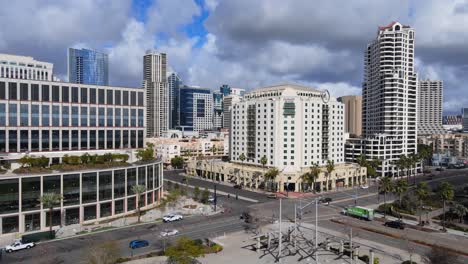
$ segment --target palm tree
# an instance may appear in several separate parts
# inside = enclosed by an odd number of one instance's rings
[[[301,179],[304,183],[305,182],[311,186],[310,190],[315,192],[315,182],[318,177],[319,177],[320,171],[318,164],[314,163],[313,162],[311,168],[310,166],[310,171],[305,173],[302,176],[301,174]]]
[[[330,188],[328,187],[332,184],[329,184],[329,181],[331,177],[331,173],[333,172],[335,168],[334,161],[332,160],[327,160],[326,171],[327,169],[327,190],[328,192]]]
[[[443,228],[445,231],[446,212],[446,202],[449,201],[453,200],[454,196],[454,192],[453,187],[450,183],[446,182],[442,182],[438,187],[438,189],[437,193],[439,197],[443,202]]]
[[[408,183],[406,180],[400,179],[399,179],[394,186],[393,190],[395,194],[397,194],[399,198],[399,205],[401,209],[402,198],[402,195],[407,192],[408,187]]]
[[[242,163],[242,172],[243,170],[243,166],[245,159],[246,161],[246,155],[245,157],[244,153],[241,153],[239,157],[239,159]],[[240,181],[239,177],[238,180],[237,184],[239,184],[239,179]]]
[[[140,224],[141,210],[140,211],[141,204],[140,200],[141,194],[142,194],[146,191],[146,187],[143,185],[135,185],[131,187],[132,192],[136,194],[137,204],[138,224],[139,222]]]
[[[420,157],[416,154],[412,153],[409,156],[409,161],[411,169],[411,172],[413,172],[413,166],[414,168],[414,174],[413,179],[415,184],[416,180],[416,166],[419,161],[420,161]]]
[[[260,159],[260,163],[262,164],[264,175],[265,173],[265,165],[267,164],[268,160],[268,159],[265,155]]]
[[[356,157],[356,161],[359,166],[359,170],[360,172],[362,167],[367,167],[367,161],[364,155],[360,155]],[[366,175],[366,177],[365,181],[368,182],[368,175]],[[366,173],[368,174],[367,171]]]
[[[463,221],[463,217],[468,213],[468,209],[463,205],[458,203],[456,203],[453,208],[453,213],[457,215],[459,218],[459,222],[462,223]]]
[[[265,180],[269,181],[270,183],[270,191],[271,189],[272,184],[273,186],[273,182],[279,174],[279,170],[275,167],[272,167],[266,172],[264,176]]]
[[[43,193],[43,195],[39,198],[39,202],[42,203],[43,207],[49,209],[49,218],[50,234],[52,234],[52,228],[53,224],[52,222],[53,210],[54,206],[59,205],[63,197],[59,194],[51,192],[46,192],[48,193]]]
[[[429,195],[429,188],[426,182],[420,182],[414,191],[416,193],[414,193],[419,203],[420,214],[419,215],[419,223],[422,224],[422,212],[423,202]]]
[[[386,214],[387,210],[386,205],[386,194],[392,192],[393,188],[393,184],[390,178],[391,177],[385,176],[387,177],[382,178],[379,183],[379,192],[383,192],[384,196],[384,209],[385,207],[384,214],[384,218],[386,218]]]

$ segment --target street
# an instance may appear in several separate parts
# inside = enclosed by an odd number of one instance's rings
[[[149,223],[106,231],[72,238],[41,243],[34,248],[4,255],[2,263],[86,263],[91,248],[107,241],[116,241],[120,248],[121,257],[144,254],[163,248],[167,241],[161,238],[159,234],[164,229],[177,229],[180,233],[169,240],[182,236],[187,236],[194,239],[220,236],[230,232],[238,231],[244,229],[244,223],[239,220],[239,215],[245,211],[249,211],[261,220],[271,222],[278,219],[279,205],[279,199],[269,199],[263,192],[255,192],[244,189],[240,190],[224,184],[216,184],[217,191],[226,195],[218,195],[218,204],[227,209],[225,213],[221,213],[213,216],[200,216],[186,217],[182,221],[171,223]],[[282,199],[283,207],[283,221],[294,220],[294,204],[302,206],[312,202],[317,196],[333,198],[330,205],[320,204],[318,213],[320,227],[332,230],[341,231],[343,234],[342,238],[346,238],[349,227],[329,220],[344,217],[340,215],[341,208],[355,204],[365,206],[383,202],[383,195],[377,196],[377,186],[372,185],[367,189],[360,188],[340,190],[336,192],[325,193],[312,197],[297,199]],[[408,246],[399,238],[395,238],[356,227],[355,236],[405,250]],[[466,183],[467,175],[467,170],[437,172],[429,184],[433,189],[441,180],[446,180],[455,185]],[[315,207],[313,203],[303,209],[302,221],[306,223],[315,223]],[[206,188],[213,189],[215,183],[199,179],[189,178],[188,184],[202,189]],[[151,246],[132,250],[128,246],[129,242],[135,239],[144,239],[149,241]],[[180,183],[185,176],[179,175],[180,171],[165,171],[165,179]],[[430,248],[426,246],[414,244],[414,253],[425,254]],[[344,216],[350,222],[357,221],[364,225],[374,225],[379,223],[364,222]],[[257,202],[235,198],[236,194]],[[418,181],[428,180],[428,176],[424,177],[418,177]],[[393,199],[392,195],[387,195],[387,200]]]

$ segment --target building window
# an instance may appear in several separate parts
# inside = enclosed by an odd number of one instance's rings
[[[62,86],[62,103],[68,103],[69,101],[69,87],[65,86]]]
[[[72,109],[72,126],[74,127],[78,127],[79,125],[79,107],[75,106],[73,106]]]
[[[82,192],[82,202],[85,203],[96,202],[97,196],[97,175],[94,171],[94,173],[83,173],[82,178],[82,185],[83,183]]]
[[[62,126],[69,126],[69,106],[62,106]]]
[[[55,126],[60,126],[60,106],[52,106],[52,125]]]
[[[107,104],[113,104],[113,90],[108,90],[106,91],[107,93]]]
[[[98,92],[98,103],[101,104],[105,104],[105,90],[103,89],[99,89]]]
[[[80,102],[85,104],[88,103],[88,90],[89,89],[85,88],[82,87],[80,91],[81,91],[81,98]]]
[[[59,91],[60,93],[60,87],[58,86],[52,86],[52,101],[55,102],[60,102],[60,96]]]
[[[78,103],[79,101],[79,91],[78,87],[72,87],[72,103]]]
[[[42,126],[49,126],[50,124],[50,106],[48,105],[42,105]],[[33,115],[32,117],[33,123],[36,118],[34,116],[34,105],[31,107],[33,107],[32,109]],[[40,119],[38,118],[37,118],[38,120]]]
[[[42,92],[42,101],[44,102],[48,102],[49,100],[49,86],[47,85],[43,85],[41,86]]]
[[[121,105],[121,92],[120,90],[116,90],[115,93],[115,105]]]
[[[17,100],[17,83],[10,82],[9,85],[9,99],[12,100]]]
[[[65,206],[70,205],[74,205],[79,204],[80,200],[80,175],[78,174],[70,174],[66,175],[63,175],[63,205]],[[83,193],[87,190],[84,186],[83,189]]]
[[[81,141],[80,146],[82,150],[84,149],[88,149],[87,142],[88,144],[88,131],[84,130],[83,129],[80,133],[80,139]]]
[[[20,107],[20,126],[29,126],[29,105],[25,104],[21,104]]]
[[[29,87],[27,83],[20,83],[20,100],[25,100],[25,101],[29,100]]]
[[[45,130],[41,131],[42,146],[42,150],[44,151],[48,151],[50,147],[49,140],[49,132],[48,130]]]
[[[89,93],[89,97],[91,105],[92,104],[96,104],[97,100],[96,99],[96,89],[94,88],[90,88]]]
[[[19,208],[19,179],[4,179],[0,181],[0,211],[2,214],[18,212]],[[3,217],[3,224],[5,224],[5,219],[8,217]],[[5,231],[5,227],[3,227],[3,233],[9,233]]]
[[[88,116],[87,109],[89,108],[85,107],[81,107],[81,114],[80,112],[81,118],[81,126],[84,127],[88,126]]]

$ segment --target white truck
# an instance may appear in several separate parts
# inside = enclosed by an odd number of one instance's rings
[[[10,245],[6,246],[5,249],[6,252],[11,253],[11,252],[20,250],[25,249],[29,249],[35,246],[35,243],[31,242],[27,243],[22,243],[21,240],[16,240],[15,242]]]

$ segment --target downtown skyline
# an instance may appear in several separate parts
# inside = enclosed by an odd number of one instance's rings
[[[5,19],[9,21],[17,14],[34,8],[39,11],[28,20],[17,24],[14,29],[6,28],[0,35],[0,51],[4,53],[32,56],[38,59],[55,63],[54,73],[61,79],[66,80],[66,52],[68,47],[85,47],[109,53],[109,77],[111,85],[139,87],[141,83],[142,57],[146,49],[156,49],[167,54],[169,69],[178,72],[185,83],[215,90],[223,83],[249,90],[265,85],[290,81],[323,89],[329,89],[334,96],[361,94],[363,67],[362,52],[379,27],[396,20],[415,28],[417,51],[415,55],[416,68],[420,79],[430,78],[444,81],[444,113],[459,113],[460,109],[468,104],[468,99],[458,97],[465,89],[467,64],[462,60],[467,52],[463,46],[468,35],[463,26],[468,17],[468,3],[460,1],[377,1],[370,4],[363,1],[355,1],[343,4],[337,10],[334,3],[299,1],[287,4],[280,1],[262,1],[254,6],[245,1],[188,0],[184,1],[149,0],[145,1],[108,1],[96,3],[92,1],[72,1],[65,4],[58,1],[51,1],[45,4],[34,1],[9,4],[8,14],[0,10],[0,20]],[[57,19],[74,23],[49,23]],[[321,15],[315,10],[325,10],[326,16]]]

